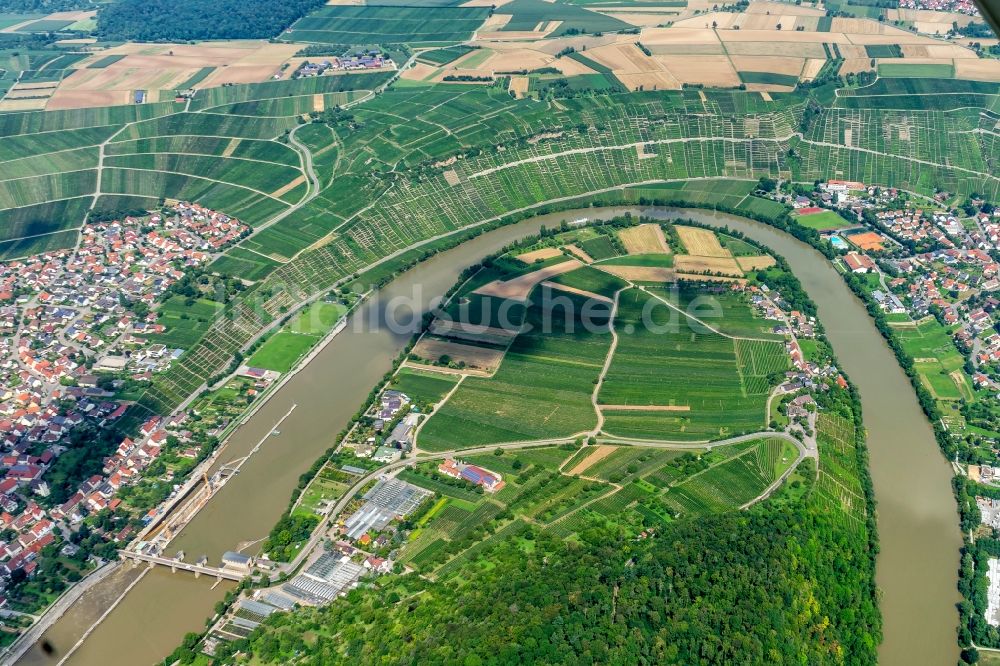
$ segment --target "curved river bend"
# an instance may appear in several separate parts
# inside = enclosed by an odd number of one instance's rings
[[[299,477],[330,444],[409,339],[410,334],[354,327],[360,317],[369,320],[391,298],[416,296],[420,308],[455,284],[460,270],[510,242],[579,217],[605,219],[629,211],[663,219],[687,217],[709,225],[729,225],[784,256],[814,302],[841,364],[861,392],[878,513],[881,550],[876,577],[883,594],[884,639],[879,662],[893,666],[955,664],[958,654],[955,636],[960,535],[949,470],[907,379],[859,301],[851,293],[836,270],[821,254],[785,233],[747,219],[707,211],[633,207],[579,210],[541,216],[486,233],[415,267],[382,290],[379,297],[354,316],[355,320],[230,437],[221,464],[245,455],[295,403],[299,406],[281,425],[281,435],[269,440],[178,536],[170,548],[206,555],[216,563],[224,551],[263,538],[282,512]],[[227,587],[209,588],[215,582],[157,568],[146,575],[67,660],[66,653],[142,569],[125,568],[94,587],[43,635],[54,652],[47,654],[36,645],[17,663],[31,665],[149,664],[160,660],[179,644],[184,632],[200,630]]]

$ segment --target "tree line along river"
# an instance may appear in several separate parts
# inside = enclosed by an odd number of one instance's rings
[[[708,211],[651,207],[614,207],[547,214],[491,231],[437,255],[398,277],[357,313],[342,332],[231,436],[219,465],[246,455],[296,403],[298,408],[281,424],[281,435],[269,439],[175,539],[169,548],[218,562],[224,551],[265,537],[286,506],[301,474],[326,450],[410,338],[410,334],[355,324],[378,317],[388,301],[414,297],[420,312],[455,283],[461,270],[509,243],[575,218],[605,219],[628,212],[662,219],[691,218],[703,224],[732,227],[784,256],[814,303],[841,365],[860,390],[878,512],[880,550],[877,573],[885,628],[879,662],[890,665],[955,664],[958,654],[955,633],[960,533],[950,485],[950,471],[909,383],[860,301],[855,298],[830,262],[808,245],[774,228],[738,217]],[[160,660],[178,645],[185,632],[199,630],[231,583],[211,587],[216,581],[158,568],[145,575],[67,659],[67,653],[144,569],[126,566],[92,588],[43,635],[52,652],[34,646],[17,663],[31,666],[63,662],[72,666],[112,663],[149,664]]]

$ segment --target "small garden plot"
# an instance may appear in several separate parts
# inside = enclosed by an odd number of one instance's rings
[[[663,253],[670,252],[662,229],[659,224],[647,223],[618,231],[618,236],[629,255],[641,255]]]
[[[963,360],[954,345],[947,329],[934,318],[929,316],[917,322],[915,326],[893,326],[894,333],[901,339],[905,351],[915,359],[920,360],[939,359],[948,370],[961,367]]]
[[[303,492],[298,505],[295,510],[296,513],[312,515],[320,512],[328,502],[338,499],[350,488],[350,484],[335,480],[327,477],[319,476],[313,480]]]
[[[756,499],[797,460],[797,452],[793,444],[777,438],[769,438],[763,440],[753,448],[695,475],[668,489],[662,499],[672,510],[685,515],[696,515],[734,510]]]

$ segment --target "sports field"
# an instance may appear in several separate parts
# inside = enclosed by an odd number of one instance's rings
[[[852,224],[839,214],[833,211],[825,211],[803,215],[796,215],[794,219],[800,225],[820,231],[824,231],[852,226]]]

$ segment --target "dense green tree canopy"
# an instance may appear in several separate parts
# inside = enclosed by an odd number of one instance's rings
[[[467,564],[457,577],[432,583],[412,575],[390,582],[385,589],[354,591],[346,603],[275,616],[248,640],[225,646],[225,650],[247,649],[263,663],[350,664],[707,664],[736,663],[775,664],[874,663],[879,623],[863,544],[821,510],[792,503],[780,507],[679,522],[655,538],[636,541],[597,526],[583,533],[582,543],[558,540],[540,533],[506,541]],[[222,655],[228,663],[246,659]]]
[[[268,38],[276,36],[308,12],[324,4],[323,0],[286,0],[282,2],[273,2],[266,0],[215,0],[211,3],[200,0],[120,0],[101,10],[98,21],[98,31],[102,38],[116,40],[159,41],[178,41],[208,39],[235,39]]]

